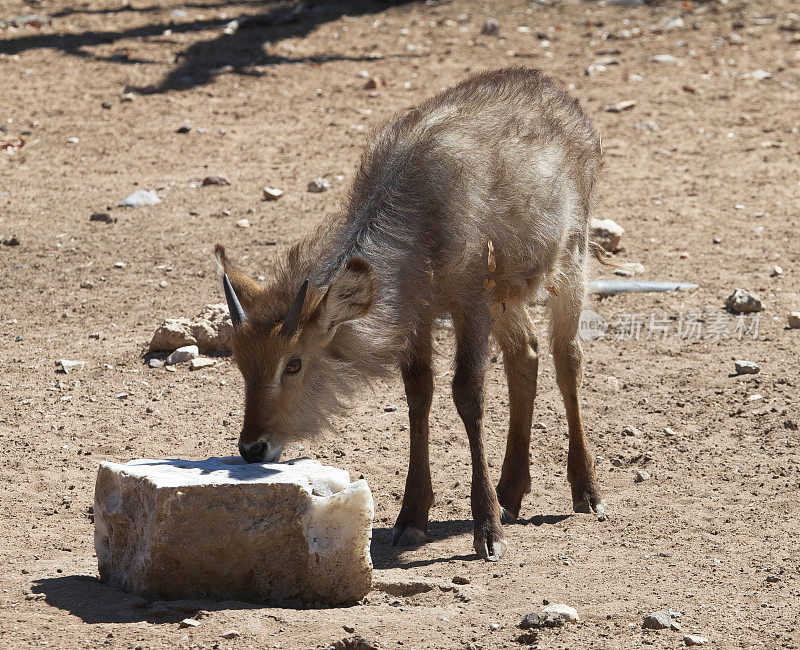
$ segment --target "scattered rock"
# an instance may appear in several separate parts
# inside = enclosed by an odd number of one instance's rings
[[[236,226],[242,228],[247,228],[251,227],[251,222],[246,218],[241,218],[243,219],[239,219],[236,223]]]
[[[659,54],[652,57],[652,61],[658,63],[676,63],[680,61],[680,59],[670,54]]]
[[[535,613],[530,613],[524,616],[518,625],[521,629],[537,629],[559,627],[564,625],[565,621],[559,616],[555,614]]]
[[[65,374],[69,374],[70,372],[83,370],[85,368],[86,362],[81,360],[75,360],[60,359],[56,363],[61,369]]]
[[[491,36],[498,36],[500,31],[499,22],[494,18],[488,18],[484,23],[480,31],[480,35]]]
[[[284,191],[280,189],[268,186],[263,188],[263,196],[264,200],[270,201],[274,201],[279,199],[284,195]]]
[[[470,580],[467,578],[463,576],[454,576],[452,579],[452,583],[459,585],[463,585],[470,584]]]
[[[199,356],[198,345],[189,345],[178,348],[169,355],[166,360],[166,364],[170,365],[174,365],[178,363],[186,362],[194,359]]]
[[[20,245],[20,241],[16,236],[9,237],[0,239],[0,244],[11,247],[18,246]]]
[[[800,329],[800,311],[796,311],[790,313],[788,317],[788,324],[789,328],[794,329]]]
[[[91,281],[85,281],[80,284],[80,288],[87,289],[93,289],[95,284]]]
[[[775,265],[771,273],[771,277],[777,277],[783,274],[784,271],[782,267],[778,265]]]
[[[708,639],[704,637],[697,635],[687,634],[683,636],[684,645],[689,646],[695,646],[704,645],[708,643]]]
[[[190,132],[191,131],[191,127],[189,125],[185,124],[181,126],[175,131],[179,134],[185,134]]]
[[[321,193],[326,191],[332,187],[332,184],[326,178],[322,177],[318,177],[308,183],[307,190],[313,193]]]
[[[735,360],[734,362],[736,374],[738,375],[751,374],[756,374],[760,371],[760,367],[755,362],[744,360]]]
[[[115,268],[124,269],[127,267],[127,264],[124,262],[119,261],[121,262],[116,262],[114,265]]]
[[[642,432],[635,427],[631,425],[625,425],[622,430],[623,435],[633,437],[640,437]]]
[[[538,632],[534,629],[529,629],[516,637],[515,640],[518,643],[522,645],[528,645],[533,646],[538,643]]]
[[[648,480],[652,477],[646,470],[642,469],[637,469],[635,473],[634,480],[635,482],[640,483]]]
[[[221,634],[221,638],[228,640],[239,638],[242,634],[240,632],[234,629],[231,629],[226,631]]]
[[[284,599],[335,606],[358,601],[371,590],[372,566],[369,550],[373,516],[373,499],[365,480],[351,482],[347,471],[321,465],[317,460],[303,459],[267,464],[249,464],[238,458],[213,458],[206,460],[135,460],[125,464],[101,462],[95,490],[95,547],[101,579],[109,585],[147,597],[170,598],[202,598],[280,601]]]
[[[546,606],[542,611],[543,614],[552,614],[558,616],[565,622],[578,622],[580,619],[577,610],[574,608],[565,604],[556,603]]]
[[[637,104],[636,100],[623,100],[610,105],[605,106],[605,111],[613,113],[620,113],[626,110],[633,108]]]
[[[123,200],[119,205],[121,207],[130,207],[151,206],[161,203],[161,199],[154,193],[148,190],[140,189],[132,193]]]
[[[772,77],[772,74],[766,71],[758,69],[749,74],[748,77],[753,79],[756,81],[761,81],[769,79]]]
[[[153,357],[155,358],[150,358],[148,361],[148,366],[151,368],[162,368],[164,365],[164,361],[160,359]]]
[[[211,175],[204,178],[202,182],[202,186],[228,186],[231,184],[229,180],[226,176],[222,175]]]
[[[663,19],[660,24],[661,29],[665,31],[671,31],[685,27],[685,23],[680,16],[668,16]]]
[[[179,628],[195,628],[200,626],[200,622],[194,619],[187,618],[182,620],[179,624]]]
[[[217,362],[213,359],[205,357],[200,357],[191,359],[190,364],[190,370],[196,370],[215,366]]]
[[[395,412],[399,409],[397,405],[388,405],[384,407],[384,412]]]
[[[610,219],[605,219],[601,220],[592,218],[590,224],[590,239],[600,245],[608,252],[614,252],[618,250],[624,230],[619,224]]]
[[[385,84],[382,78],[377,76],[373,76],[366,81],[363,87],[368,90],[375,90],[385,85]]]
[[[634,125],[634,128],[641,131],[654,132],[660,131],[656,122],[651,120],[647,120],[649,121],[639,122]]]
[[[680,624],[672,619],[668,612],[664,611],[659,611],[646,615],[643,620],[642,628],[658,630],[663,629],[671,629],[676,631],[680,630]]]
[[[191,345],[197,345],[202,354],[217,353],[230,353],[233,330],[227,307],[224,303],[206,305],[202,312],[192,319],[187,318],[169,319],[163,322],[157,329],[154,334],[149,347],[149,352],[171,352],[180,347]]]
[[[737,288],[725,301],[725,306],[732,311],[738,313],[761,312],[764,308],[760,299],[755,295],[746,290]]]
[[[90,217],[90,221],[95,222],[101,222],[109,224],[117,222],[117,218],[109,213],[105,212],[95,212]]]
[[[328,647],[326,650],[379,650],[379,646],[372,642],[367,640],[360,636],[357,635],[337,641]]]

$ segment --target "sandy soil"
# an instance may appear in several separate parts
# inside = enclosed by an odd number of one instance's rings
[[[286,9],[261,2],[112,0],[3,0],[0,21],[35,12],[53,23],[0,30],[0,143],[25,139],[19,151],[0,151],[0,234],[21,244],[0,246],[2,312],[0,358],[0,646],[316,648],[348,636],[345,625],[383,648],[517,647],[518,620],[548,599],[577,607],[582,622],[538,635],[541,648],[682,647],[682,633],[641,630],[642,615],[662,608],[682,612],[683,630],[707,636],[714,647],[796,648],[800,644],[798,402],[800,331],[786,329],[787,314],[800,308],[800,134],[800,30],[795,2],[672,3],[630,8],[567,0],[546,7],[524,1],[413,3],[330,2],[287,18]],[[222,296],[211,253],[218,240],[254,275],[342,201],[366,133],[391,114],[478,70],[509,64],[539,66],[569,87],[602,133],[606,161],[596,213],[626,227],[620,258],[645,264],[644,278],[697,281],[696,292],[594,298],[592,308],[613,323],[645,314],[641,338],[609,335],[586,346],[585,412],[611,519],[572,514],[566,475],[566,429],[551,362],[543,363],[531,454],[533,482],[520,523],[506,528],[510,552],[498,565],[478,561],[471,548],[468,445],[449,395],[451,339],[441,330],[431,452],[436,496],[428,546],[395,550],[387,544],[402,494],[407,448],[406,409],[399,381],[378,384],[338,425],[338,433],[292,449],[366,477],[376,498],[373,562],[380,571],[448,584],[455,575],[470,580],[463,588],[398,597],[376,590],[360,605],[338,610],[291,610],[208,602],[199,628],[179,628],[184,612],[157,613],[97,581],[90,510],[98,461],[162,456],[195,458],[233,454],[242,412],[241,379],[230,359],[204,371],[149,369],[142,358],[155,326],[165,317],[194,314]],[[714,337],[712,323],[734,325],[722,302],[738,286],[758,292],[765,304],[756,335]],[[508,412],[501,359],[490,370],[487,435],[493,472],[499,475]],[[164,202],[149,208],[117,209],[118,202],[139,187],[156,190]],[[57,358],[86,360],[86,370],[68,375],[55,373]],[[651,313],[670,324],[668,336],[645,338]],[[732,376],[737,357],[761,364],[757,375]],[[334,185],[326,194],[307,193],[306,183],[324,174]],[[195,187],[212,172],[229,177],[229,187]],[[701,320],[702,336],[678,337],[677,325]],[[242,15],[268,17],[247,29],[224,29]],[[277,203],[260,200],[266,183],[287,192]],[[478,35],[489,15],[500,21],[500,36]],[[359,71],[384,78],[386,86],[368,91]],[[110,209],[117,223],[89,222],[90,214]],[[622,113],[605,112],[606,106],[627,99],[638,103]],[[683,27],[659,29],[664,18],[682,16]],[[653,478],[634,483],[637,468],[645,468]],[[242,632],[237,641],[220,638],[231,627]],[[670,64],[652,60],[664,53],[678,58]]]

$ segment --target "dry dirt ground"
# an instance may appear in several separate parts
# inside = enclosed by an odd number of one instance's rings
[[[24,147],[0,150],[0,236],[20,243],[0,246],[2,312],[0,359],[0,646],[316,648],[349,636],[343,625],[384,648],[518,647],[518,620],[548,599],[577,607],[581,622],[541,633],[533,644],[543,648],[680,648],[682,633],[641,630],[642,615],[662,608],[682,612],[683,630],[707,636],[714,647],[796,648],[800,645],[798,520],[799,330],[787,329],[787,313],[800,309],[800,38],[796,2],[661,3],[637,8],[567,0],[544,6],[526,1],[406,3],[316,2],[292,15],[285,6],[249,1],[3,0],[0,21],[31,13],[52,17],[52,24],[7,25],[0,32],[0,143],[24,138]],[[377,505],[372,554],[376,570],[446,584],[458,575],[471,581],[463,587],[400,597],[376,590],[357,606],[334,610],[283,609],[207,601],[199,628],[181,629],[182,612],[158,613],[97,582],[90,509],[98,462],[145,457],[233,455],[243,407],[241,377],[229,358],[203,371],[149,369],[143,356],[154,328],[165,317],[191,315],[222,297],[211,254],[216,241],[254,275],[342,202],[366,133],[387,117],[474,71],[511,64],[539,66],[571,89],[602,134],[606,161],[595,212],[626,227],[620,258],[644,264],[644,278],[697,281],[696,292],[592,298],[592,308],[614,324],[644,318],[639,339],[630,327],[586,345],[585,415],[611,517],[607,522],[571,513],[566,474],[566,426],[550,360],[543,362],[531,454],[533,487],[523,506],[523,520],[506,528],[511,550],[497,565],[478,561],[472,550],[467,440],[449,396],[451,336],[441,329],[431,449],[436,504],[431,514],[432,543],[419,548],[391,549],[389,531],[400,506],[408,447],[405,404],[399,380],[374,385],[331,434],[293,449],[367,478]],[[501,358],[490,366],[487,433],[492,471],[499,476],[508,411]],[[740,339],[722,301],[737,286],[759,293],[766,308]],[[116,204],[136,188],[154,189],[164,200],[155,207],[123,209]],[[67,375],[55,373],[58,358],[84,359],[85,371]],[[732,376],[737,357],[761,364],[757,375]],[[334,185],[326,194],[307,193],[306,183],[323,175]],[[229,176],[228,187],[196,187],[211,172]],[[277,203],[260,200],[266,183],[287,192]],[[500,22],[499,36],[478,34],[490,15]],[[386,80],[378,90],[366,90],[361,70]],[[243,15],[262,18],[239,31],[225,25]],[[117,223],[89,222],[90,214],[109,209]],[[606,112],[606,106],[627,99],[638,103],[622,113]],[[647,338],[650,315],[670,330]],[[242,633],[235,641],[220,638],[231,627]],[[653,478],[634,483],[639,467]]]

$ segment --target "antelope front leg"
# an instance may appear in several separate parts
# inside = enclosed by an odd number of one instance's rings
[[[489,561],[497,561],[504,553],[506,546],[500,519],[501,511],[495,490],[490,481],[488,467],[485,456],[482,428],[484,409],[484,377],[488,355],[490,322],[488,313],[471,313],[454,320],[456,335],[456,360],[453,384],[453,397],[458,412],[464,424],[468,436],[472,462],[471,506],[474,523],[474,547],[479,556]]]
[[[401,365],[401,369],[409,408],[410,432],[410,453],[409,466],[402,506],[393,530],[392,545],[404,544],[415,545],[427,541],[428,514],[434,498],[431,482],[429,459],[429,416],[433,391],[433,371],[431,363],[431,335],[429,330],[418,334],[416,343],[408,352]]]

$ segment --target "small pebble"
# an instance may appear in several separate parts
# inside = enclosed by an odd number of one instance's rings
[[[221,638],[229,640],[239,638],[242,634],[237,630],[231,629],[222,633]]]
[[[634,480],[635,482],[640,483],[649,480],[652,476],[645,470],[641,469],[637,469],[635,473]]]
[[[278,188],[270,187],[268,186],[263,188],[263,196],[264,200],[270,201],[274,201],[280,198],[284,195],[284,191]]]
[[[790,313],[788,317],[788,324],[789,328],[794,329],[800,329],[800,311],[796,311]]]
[[[222,175],[212,175],[204,178],[202,182],[202,186],[228,186],[231,184],[229,180],[226,176]]]
[[[744,360],[735,360],[734,362],[736,374],[738,375],[751,374],[756,374],[760,371],[760,367],[755,362]]]
[[[105,212],[95,212],[90,217],[90,221],[95,222],[101,222],[109,224],[117,222],[117,218],[109,213]]]
[[[56,366],[60,366],[62,371],[66,374],[76,371],[83,370],[87,362],[80,360],[73,360],[61,359],[56,362]]]
[[[204,357],[198,357],[190,360],[190,369],[195,370],[216,366],[216,360],[210,358]]]
[[[194,619],[187,618],[182,620],[179,624],[179,628],[195,628],[199,626],[200,622]]]
[[[708,639],[704,637],[697,635],[687,634],[683,636],[683,639],[685,646],[695,646],[704,645],[708,643]]]
[[[488,18],[484,23],[480,31],[481,35],[492,36],[498,36],[500,31],[499,22],[494,18]]]
[[[173,365],[179,363],[186,362],[196,358],[199,356],[198,345],[189,345],[178,348],[167,357],[166,362],[167,365]]]
[[[156,358],[150,358],[148,361],[148,366],[151,368],[162,368],[164,365],[164,361],[160,359]]]
[[[318,177],[308,183],[307,190],[313,193],[321,193],[326,191],[332,187],[332,184],[326,178],[322,177]]]
[[[242,218],[236,222],[236,226],[242,228],[248,228],[252,225],[251,224],[249,220],[245,218]]]
[[[668,613],[664,611],[660,611],[649,614],[643,618],[642,629],[653,629],[657,630],[664,629],[671,629],[676,631],[680,630],[680,623],[674,621]]]
[[[605,106],[605,111],[613,113],[620,113],[626,110],[628,110],[636,106],[637,102],[634,100],[623,100],[610,105]]]
[[[736,313],[742,313],[759,312],[764,309],[763,304],[758,296],[744,289],[736,289],[725,301],[725,306],[732,311]]]
[[[119,205],[122,207],[130,207],[151,206],[161,203],[161,199],[154,193],[148,190],[140,189],[132,193],[123,200]]]

